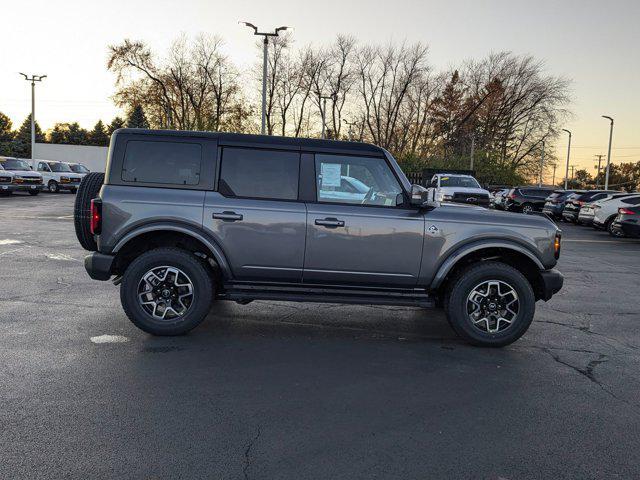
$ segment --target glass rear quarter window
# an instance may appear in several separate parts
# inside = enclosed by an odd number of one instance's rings
[[[132,140],[127,142],[124,159],[122,174],[122,181],[131,182],[158,184],[185,185],[199,185],[202,159],[202,148],[200,144],[183,142],[149,141],[142,141]]]

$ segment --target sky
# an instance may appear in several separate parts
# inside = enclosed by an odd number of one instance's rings
[[[594,172],[595,154],[607,154],[609,123],[600,115],[609,115],[615,118],[612,163],[640,160],[640,27],[640,0],[557,0],[553,1],[491,0],[324,0],[316,3],[303,0],[270,1],[166,0],[111,0],[107,2],[91,0],[0,0],[3,45],[0,49],[0,109],[18,126],[30,112],[30,87],[18,73],[47,74],[48,78],[36,86],[36,118],[45,131],[58,122],[77,121],[88,129],[100,118],[107,123],[119,112],[110,99],[114,92],[114,75],[106,70],[107,45],[120,43],[125,38],[146,41],[156,52],[163,53],[176,37],[183,33],[191,37],[203,32],[223,36],[226,50],[238,67],[251,68],[259,59],[255,38],[238,21],[250,21],[265,30],[282,25],[294,26],[293,37],[297,45],[331,43],[337,34],[351,34],[363,43],[422,42],[429,46],[431,64],[437,70],[447,70],[467,60],[506,50],[519,54],[531,54],[544,61],[549,74],[566,77],[572,80],[572,117],[565,125],[573,133],[571,164]],[[567,145],[566,137],[555,144],[555,153],[564,165]]]

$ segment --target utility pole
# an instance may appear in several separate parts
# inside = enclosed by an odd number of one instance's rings
[[[553,167],[553,176],[552,185],[555,186],[555,178],[557,165],[554,162]]]
[[[284,26],[276,28],[274,32],[259,32],[256,26],[248,22],[239,22],[254,30],[254,35],[261,36],[263,37],[263,67],[262,90],[262,107],[261,130],[261,134],[265,135],[266,127],[266,89],[268,69],[268,37],[278,37],[280,32],[288,29],[291,27]]]
[[[542,148],[541,157],[540,168],[539,181],[538,186],[541,187],[542,185],[542,181],[544,165],[545,147],[545,142],[543,139],[542,144]]]
[[[572,135],[571,131],[570,131],[566,129],[561,129],[565,132],[567,132],[569,136],[567,154],[566,167],[565,174],[564,189],[567,190],[568,186],[568,177],[569,165],[570,157],[571,141]]]
[[[605,173],[605,185],[603,189],[608,190],[609,179],[610,163],[611,155],[612,139],[612,135],[613,131],[614,121],[612,117],[603,115],[602,117],[610,120],[610,130],[608,150],[607,161]]]
[[[475,142],[475,132],[471,133],[471,142],[470,161],[470,170],[473,171],[474,169],[474,162]]]
[[[328,99],[332,99],[335,97],[332,95],[327,96],[325,95],[320,95],[319,99],[320,98],[322,105],[320,109],[321,110],[322,126],[321,138],[323,139],[325,138],[326,124],[326,100]]]
[[[26,74],[22,73],[18,73],[23,76],[25,80],[31,82],[31,159],[34,159],[35,145],[35,82],[41,82],[48,75],[32,75],[30,79]]]
[[[574,172],[575,166],[573,165],[571,165],[571,180],[575,179],[574,178]]]
[[[599,185],[599,176],[601,172],[601,165],[602,157],[604,157],[604,155],[600,154],[599,155],[595,155],[598,159],[597,173],[596,182],[596,187],[600,186]]]

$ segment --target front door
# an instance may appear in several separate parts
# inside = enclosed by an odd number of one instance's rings
[[[235,280],[300,282],[302,278],[306,223],[306,210],[304,202],[298,202],[298,190],[300,155],[297,151],[254,149],[231,147],[223,147],[217,192],[207,192],[205,199],[203,225],[218,242],[227,258]]]
[[[406,207],[400,184],[385,159],[379,158],[341,155],[315,154],[316,201],[307,203],[307,227],[303,282],[321,284],[344,284],[385,287],[412,287],[416,285],[419,273],[422,253],[424,232],[424,217],[418,210]]]

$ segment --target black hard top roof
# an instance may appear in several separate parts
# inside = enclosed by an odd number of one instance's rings
[[[114,134],[148,135],[189,138],[208,138],[217,140],[221,145],[240,145],[266,146],[298,149],[302,150],[309,149],[319,151],[335,151],[339,150],[373,154],[377,156],[383,155],[384,150],[380,147],[366,143],[331,140],[288,137],[218,132],[163,130],[125,128],[116,130]]]

